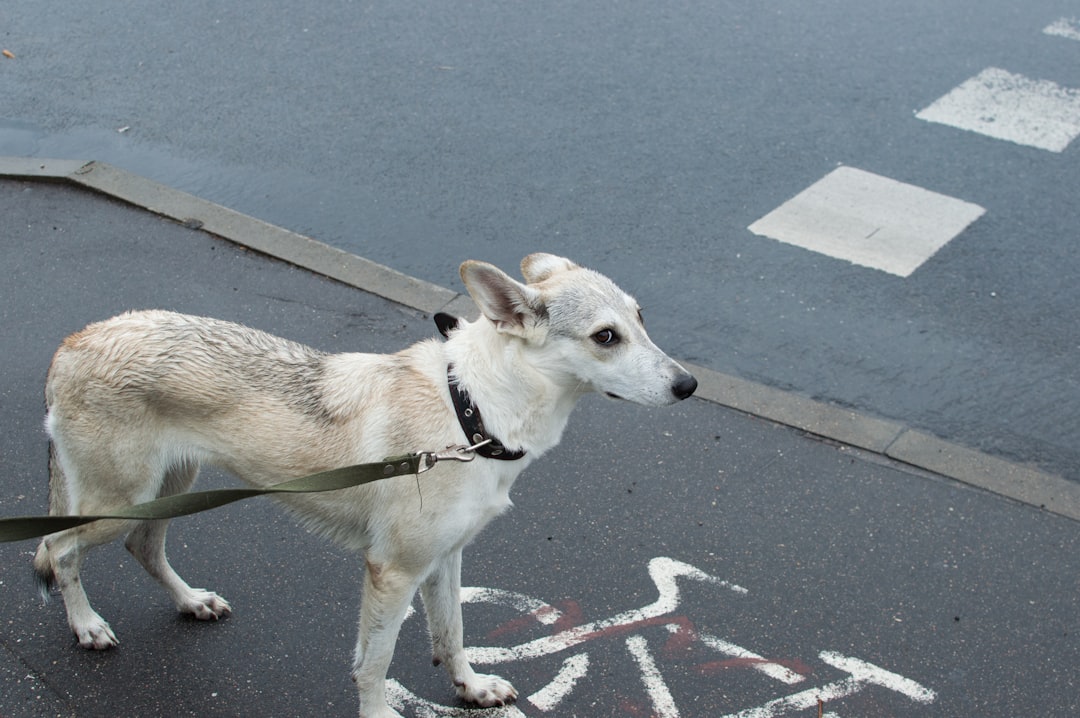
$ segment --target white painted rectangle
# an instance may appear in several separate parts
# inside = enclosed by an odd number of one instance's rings
[[[840,167],[748,227],[752,233],[906,278],[942,247],[984,213],[985,209],[977,205],[851,167]]]
[[[1042,30],[1044,34],[1062,37],[1073,40],[1080,41],[1080,19],[1063,17],[1052,23]]]
[[[1080,133],[1080,91],[1045,80],[1035,80],[997,68],[988,68],[966,81],[915,115],[922,120],[946,125],[1023,145],[1061,153]]]

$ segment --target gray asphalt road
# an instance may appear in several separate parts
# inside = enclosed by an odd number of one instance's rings
[[[916,426],[963,444],[1077,478],[1080,388],[1076,235],[1080,216],[1077,147],[1053,153],[919,120],[913,114],[989,66],[1071,88],[1080,88],[1080,42],[1041,31],[1076,8],[1056,0],[923,2],[722,3],[353,3],[275,6],[244,0],[223,5],[200,0],[163,7],[106,1],[89,4],[44,0],[5,8],[0,40],[16,57],[1,61],[0,154],[104,160],[434,282],[445,283],[462,259],[475,256],[510,267],[527,251],[546,248],[608,271],[637,291],[656,337],[683,359]],[[746,227],[842,163],[977,204],[985,215],[905,280],[754,235]]]
[[[520,688],[519,713],[462,711],[440,671],[430,666],[427,639],[417,618],[407,619],[390,674],[409,695],[405,716],[660,716],[664,718],[794,716],[831,716],[1076,715],[1077,709],[1079,523],[935,476],[918,472],[698,399],[656,411],[591,396],[574,415],[562,445],[528,470],[514,488],[515,509],[495,521],[466,552],[464,582],[487,590],[465,607],[468,644],[509,648],[515,660],[494,666]],[[58,602],[40,606],[28,569],[33,542],[0,545],[0,717],[13,718],[136,716],[349,716],[357,709],[348,675],[360,581],[358,561],[306,533],[271,503],[255,500],[177,521],[170,532],[169,557],[191,583],[221,591],[235,606],[231,618],[209,625],[177,617],[169,601],[118,544],[91,553],[84,573],[88,594],[122,639],[119,648],[99,654],[77,649]],[[42,388],[49,358],[62,337],[86,323],[131,307],[162,307],[234,319],[330,350],[386,351],[435,334],[431,318],[71,186],[2,181],[0,213],[8,222],[0,242],[7,272],[0,286],[0,515],[36,513],[46,505]],[[560,636],[566,644],[534,658],[517,646]],[[228,480],[208,471],[204,488]],[[703,573],[739,587],[705,580]]]

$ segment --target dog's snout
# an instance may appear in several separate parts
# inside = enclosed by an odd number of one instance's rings
[[[683,400],[691,396],[696,390],[698,383],[694,376],[688,373],[684,373],[676,379],[672,387],[673,394],[678,400]]]

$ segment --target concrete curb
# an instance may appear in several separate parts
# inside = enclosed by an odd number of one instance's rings
[[[309,238],[103,163],[0,157],[0,177],[67,181],[101,193],[282,260],[391,300],[427,312],[439,311],[458,297],[458,293],[408,276],[386,267]]]
[[[687,365],[700,381],[695,397],[869,452],[976,487],[1070,519],[1080,520],[1080,483],[1009,462],[888,421],[702,367]],[[85,187],[384,298],[429,314],[440,310],[474,319],[478,312],[468,296],[406,275],[317,241],[100,162],[13,157],[0,157],[0,178],[63,181]]]

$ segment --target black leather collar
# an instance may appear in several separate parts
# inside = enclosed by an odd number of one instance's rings
[[[454,377],[451,364],[447,371],[448,385],[454,407],[461,427],[471,445],[475,445],[487,442],[475,449],[475,453],[485,458],[511,461],[523,458],[527,453],[522,450],[509,451],[498,439],[489,435],[484,427],[479,408],[472,403],[467,392],[460,387]],[[450,332],[458,327],[458,318],[439,312],[434,318],[440,333],[445,337],[449,337]]]
[[[527,452],[520,450],[510,451],[497,439],[488,434],[483,424],[479,409],[471,401],[467,392],[460,387],[453,375],[451,364],[448,368],[448,385],[459,423],[466,436],[469,443],[475,445],[488,441],[475,449],[475,453],[485,458],[511,461],[523,458]]]

